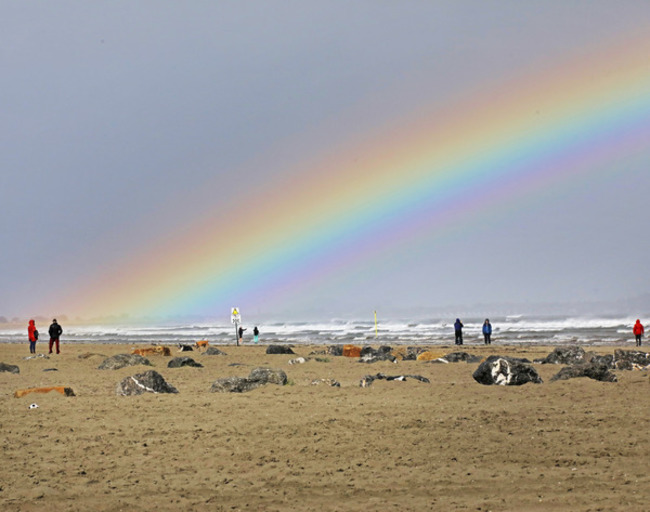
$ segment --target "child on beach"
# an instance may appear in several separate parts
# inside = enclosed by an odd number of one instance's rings
[[[633,328],[633,332],[635,336],[636,340],[636,346],[641,346],[641,339],[644,333],[644,326],[640,323],[640,319],[637,319],[635,324]]]
[[[35,354],[36,352],[36,343],[38,339],[38,331],[35,326],[35,321],[33,320],[29,320],[28,331],[28,337],[30,344],[30,353]]]

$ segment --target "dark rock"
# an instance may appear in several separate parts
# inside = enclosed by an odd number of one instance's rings
[[[368,387],[372,384],[374,380],[401,381],[405,381],[409,379],[413,379],[418,380],[425,383],[430,383],[430,380],[428,378],[418,375],[414,375],[406,374],[402,375],[388,376],[381,373],[377,373],[376,375],[367,375],[362,378],[360,382],[360,387]]]
[[[606,365],[595,363],[584,363],[564,367],[555,375],[549,381],[565,380],[573,378],[585,377],[604,382],[617,382],[617,378],[609,369]]]
[[[628,351],[617,349],[614,353],[613,360],[614,358],[614,366],[616,369],[627,370],[631,370],[635,367],[644,367],[650,365],[650,354],[639,351]]]
[[[473,355],[465,352],[454,352],[446,355],[444,357],[445,360],[450,363],[455,363],[463,361],[467,363],[476,363],[481,362],[483,358],[477,355]]]
[[[587,362],[587,357],[584,349],[578,346],[570,346],[566,347],[556,347],[546,358],[539,360],[535,360],[536,363],[547,364],[563,364],[570,365],[583,363]]]
[[[116,392],[117,395],[127,396],[140,395],[146,393],[178,393],[177,389],[166,382],[164,378],[157,372],[153,370],[149,371],[125,378],[117,385]]]
[[[340,382],[330,378],[321,378],[323,379],[318,379],[312,380],[311,385],[318,385],[323,384],[328,385],[332,387],[341,387]]]
[[[260,367],[252,369],[248,377],[249,379],[259,381],[263,383],[269,383],[281,385],[285,385],[288,379],[286,374],[283,370],[279,369],[275,369]]]
[[[13,365],[0,362],[0,372],[7,372],[15,374],[19,374],[20,372],[19,368],[17,365]]]
[[[176,357],[170,360],[168,364],[168,368],[178,368],[187,366],[192,367],[203,367],[203,365],[195,361],[189,357]]]
[[[106,369],[115,370],[130,366],[143,365],[152,366],[149,360],[140,355],[134,354],[118,354],[108,358],[103,361],[98,368],[103,370]]]
[[[331,345],[327,347],[327,353],[328,355],[337,356],[342,356],[343,354],[343,345]]]
[[[42,370],[44,371],[42,372],[58,371],[58,369],[56,368],[47,368]]]
[[[522,385],[529,382],[538,383],[542,383],[542,380],[535,369],[528,364],[514,358],[493,355],[488,357],[477,369],[473,374],[473,378],[478,382],[485,385]]]
[[[227,355],[226,353],[222,351],[215,347],[208,347],[206,351],[205,350],[204,355]]]
[[[266,354],[295,354],[295,353],[291,348],[291,347],[280,345],[269,345],[266,350]]]
[[[398,359],[392,354],[392,348],[388,346],[381,346],[377,349],[367,346],[361,350],[361,357],[359,362],[368,363],[374,363],[380,361],[387,361],[394,362]]]
[[[265,385],[264,382],[249,379],[245,377],[238,377],[234,376],[225,378],[218,379],[212,384],[211,389],[212,392],[223,392],[221,393],[229,392],[238,393],[247,392],[256,389]]]
[[[602,355],[598,355],[593,353],[589,353],[586,357],[588,363],[589,362],[595,364],[603,365],[610,369],[614,369],[614,357],[612,354]]]
[[[403,360],[417,360],[417,356],[421,353],[426,351],[426,347],[418,347],[408,346],[410,347],[406,347],[406,349],[404,353],[403,354]]]

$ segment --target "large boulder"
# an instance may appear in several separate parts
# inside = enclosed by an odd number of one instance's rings
[[[566,380],[573,378],[585,377],[604,382],[617,382],[617,377],[609,370],[608,366],[596,363],[585,363],[575,365],[567,366],[562,369],[555,375],[549,381]]]
[[[177,389],[166,382],[164,378],[157,372],[153,370],[131,376],[124,379],[116,386],[116,395],[128,396],[139,395],[146,393],[178,393]]]
[[[536,363],[547,364],[561,364],[572,365],[587,362],[587,355],[582,347],[576,346],[568,346],[566,347],[557,347],[547,356],[543,359],[535,360]]]
[[[632,350],[634,351],[626,351],[618,348],[614,353],[614,366],[616,369],[627,370],[631,370],[635,368],[645,367],[650,365],[650,354],[640,351]]]
[[[170,360],[168,364],[168,368],[178,368],[187,366],[192,367],[203,367],[203,365],[197,362],[189,357],[176,357]]]
[[[17,365],[13,365],[0,362],[0,372],[7,372],[15,374],[19,374],[20,372],[19,368]]]
[[[211,392],[235,392],[239,393],[246,392],[253,390],[270,383],[272,384],[285,385],[288,379],[286,373],[282,370],[259,367],[252,370],[248,377],[236,377],[236,376],[218,379],[212,384]]]
[[[137,354],[118,354],[104,360],[97,369],[106,370],[104,369],[115,370],[130,366],[141,365],[152,366],[151,362],[146,358]]]
[[[535,369],[530,365],[514,358],[493,355],[488,357],[477,369],[473,374],[473,378],[478,382],[485,385],[522,385],[529,382],[536,383],[542,383],[542,380]]]
[[[266,354],[295,354],[291,347],[282,345],[269,345],[266,350]]]

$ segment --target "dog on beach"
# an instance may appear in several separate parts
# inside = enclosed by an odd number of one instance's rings
[[[195,347],[198,349],[207,349],[209,345],[209,341],[205,340],[200,340],[195,343]]]

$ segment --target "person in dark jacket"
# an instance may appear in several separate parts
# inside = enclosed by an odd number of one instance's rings
[[[455,344],[457,345],[461,345],[463,344],[462,331],[463,325],[461,321],[457,318],[454,324],[455,336]]]
[[[253,330],[254,338],[254,343],[258,343],[259,341],[259,330],[257,326],[255,326]]]
[[[492,326],[491,325],[489,319],[485,319],[482,329],[482,330],[484,337],[484,344],[486,345],[490,345],[491,343]]]
[[[49,328],[49,334],[50,338],[49,347],[49,353],[52,354],[53,345],[56,344],[56,353],[59,354],[60,352],[60,337],[63,331],[60,325],[58,324],[56,319],[53,319],[53,321]]]
[[[644,333],[644,326],[641,324],[640,319],[637,319],[635,324],[633,328],[633,332],[635,336],[636,342],[636,346],[641,346],[641,340]]]
[[[240,345],[243,341],[243,334],[246,329],[240,326],[238,330],[239,341]]]
[[[35,321],[33,320],[29,320],[28,331],[28,336],[30,344],[30,353],[35,354],[36,352],[36,343],[38,339],[38,332],[35,325]]]

